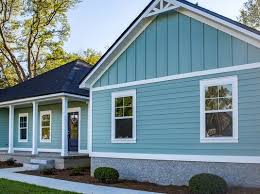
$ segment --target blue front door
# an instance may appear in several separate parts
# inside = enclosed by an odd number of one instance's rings
[[[78,151],[78,137],[79,121],[79,113],[77,112],[70,112],[72,113],[68,113],[68,150],[71,151]]]

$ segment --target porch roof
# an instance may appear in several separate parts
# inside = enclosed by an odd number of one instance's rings
[[[5,89],[0,90],[0,103],[3,102],[17,100],[27,98],[42,96],[59,93],[65,93],[83,96],[85,97],[89,97],[89,91],[85,89],[80,89],[79,86],[81,80],[88,74],[92,67],[88,64],[80,60],[76,60],[62,66],[40,75],[15,86]]]

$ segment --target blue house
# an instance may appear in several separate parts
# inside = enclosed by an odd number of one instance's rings
[[[186,185],[191,176],[204,172],[215,174],[224,177],[230,185],[260,186],[259,178],[260,166],[260,32],[184,0],[153,0],[117,40],[93,68],[80,61],[75,61],[11,88],[0,91],[0,157],[30,152],[28,157],[37,157],[45,152],[58,154],[60,158],[66,158],[71,155],[90,156],[92,174],[97,167],[106,166],[115,168],[119,171],[121,178],[165,184]]]
[[[89,116],[89,135],[88,148],[91,159],[92,174],[97,167],[106,166],[117,168],[122,178],[165,184],[186,185],[191,176],[203,172],[208,172],[222,176],[232,185],[259,186],[260,156],[260,32],[198,6],[183,0],[153,0],[114,44],[85,78],[81,84],[81,88],[90,89]]]

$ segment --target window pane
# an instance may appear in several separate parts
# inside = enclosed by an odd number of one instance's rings
[[[132,119],[116,119],[115,122],[115,138],[131,138],[133,137],[132,124]]]
[[[48,127],[44,127],[46,128],[42,128],[42,139],[45,140],[49,140],[50,138],[50,128]]]
[[[218,110],[218,99],[206,99],[206,102],[205,107],[206,111],[211,110]]]
[[[218,97],[218,87],[216,86],[212,86],[210,87],[206,87],[205,90],[205,97],[208,98],[214,98]]]
[[[42,118],[42,120],[46,120],[46,121],[50,120],[50,115],[43,115]]]
[[[124,106],[132,106],[132,97],[131,96],[129,97],[125,97],[124,100]]]
[[[27,139],[27,129],[25,128],[21,128],[20,131],[20,139],[23,140]]]
[[[232,137],[233,133],[232,128],[232,112],[223,112],[221,113],[206,113],[206,137]]]
[[[219,101],[219,109],[221,110],[232,109],[232,98],[220,98]]]
[[[116,108],[116,111],[115,116],[118,117],[123,117],[123,108]]]
[[[232,95],[232,85],[231,84],[229,85],[219,86],[219,97],[231,97]]]
[[[132,116],[132,107],[127,107],[125,108],[124,109],[124,116]]]
[[[115,106],[118,107],[122,107],[123,105],[123,98],[116,98],[115,101]]]

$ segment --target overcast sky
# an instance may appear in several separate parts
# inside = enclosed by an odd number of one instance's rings
[[[145,7],[151,0],[83,0],[77,7],[70,11],[68,16],[71,29],[71,34],[69,40],[65,44],[65,50],[71,52],[80,52],[88,48],[92,48],[96,50],[100,51],[104,53],[106,50],[130,24]],[[240,10],[246,0],[189,0],[194,3],[198,2],[200,6],[204,7],[211,10],[230,18],[236,20]]]

